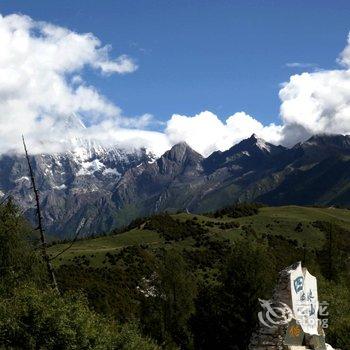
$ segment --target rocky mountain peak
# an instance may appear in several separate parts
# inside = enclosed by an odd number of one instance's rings
[[[307,140],[303,142],[299,143],[293,147],[293,150],[298,152],[303,155],[300,160],[301,163],[309,162],[312,159],[314,162],[319,161],[328,157],[342,157],[350,155],[350,136],[345,135],[325,134],[316,134],[311,137]]]
[[[349,135],[327,134],[316,134],[311,137],[306,141],[302,143],[301,144],[302,147],[329,147],[341,149],[349,149],[350,151],[350,137]]]
[[[248,140],[252,140],[253,142],[258,140],[260,138],[256,135],[258,134],[253,133],[248,139]]]
[[[273,145],[267,142],[263,139],[258,137],[256,134],[252,134],[250,138],[243,140],[235,146],[233,146],[233,148],[237,148],[248,151],[255,150],[253,149],[258,150],[266,153],[270,153],[276,146]]]
[[[223,152],[219,151],[215,152],[204,161],[204,166],[207,172],[209,173],[218,168],[230,166],[247,169],[256,167],[264,163],[269,162],[271,163],[273,159],[286,151],[286,148],[282,146],[276,146],[267,142],[253,133],[249,138],[245,139],[231,147],[231,148]]]
[[[222,152],[214,152],[213,155],[220,155],[220,157],[228,158],[235,157],[259,155],[267,155],[275,153],[276,151],[280,151],[285,148],[281,146],[276,146],[271,144],[260,138],[256,134],[252,134],[249,138],[243,140],[236,144],[226,151]]]
[[[181,142],[176,144],[168,151],[167,152],[166,151],[162,157],[178,163],[182,163],[189,160],[197,162],[200,162],[203,158],[200,154],[195,151],[185,142]]]

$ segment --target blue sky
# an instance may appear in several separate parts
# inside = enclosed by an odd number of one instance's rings
[[[140,68],[132,74],[104,77],[91,71],[86,78],[129,116],[151,113],[159,120],[168,120],[173,113],[192,115],[208,109],[224,120],[228,116],[242,110],[265,123],[278,120],[280,102],[278,96],[281,83],[288,80],[290,75],[304,71],[313,71],[312,67],[286,67],[287,62],[315,63],[321,68],[328,69],[336,67],[335,59],[344,47],[350,26],[350,3],[346,1],[257,1],[186,1],[182,0],[172,1],[114,1],[70,0],[50,1],[40,0],[30,1],[2,0],[0,4],[0,12],[4,15],[12,13],[26,14],[37,20],[43,20],[80,32],[91,32],[105,44],[112,44],[112,54],[118,55],[124,52],[136,60]]]
[[[318,133],[350,134],[350,2],[343,0],[331,1],[317,0],[270,1],[178,0],[101,1],[83,0],[31,0],[2,0],[0,7],[0,153],[7,152],[17,145],[21,134],[25,134],[35,152],[46,152],[49,144],[53,152],[63,151],[74,137],[93,139],[106,145],[118,145],[129,148],[145,147],[159,155],[176,143],[186,141],[193,149],[206,156],[216,150],[224,150],[254,133],[269,142],[289,147]],[[84,132],[70,127],[68,135],[65,130],[66,118],[72,115],[80,115],[87,127]]]

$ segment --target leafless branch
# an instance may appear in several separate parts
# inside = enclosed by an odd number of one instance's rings
[[[41,247],[43,260],[46,262],[47,270],[53,287],[59,294],[59,291],[55,275],[47,251],[47,245],[43,227],[42,220],[40,204],[39,196],[39,192],[36,186],[33,169],[31,164],[26,145],[25,140],[22,134],[22,138],[25,154],[27,161],[33,190],[36,204],[36,209],[38,224],[37,231],[38,229],[40,233]]]

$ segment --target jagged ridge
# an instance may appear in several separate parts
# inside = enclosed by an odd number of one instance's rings
[[[350,168],[350,137],[339,135],[316,135],[290,149],[270,144],[254,135],[223,152],[215,152],[205,159],[185,143],[175,145],[157,160],[144,149],[128,150],[115,147],[105,147],[93,140],[78,138],[71,138],[71,147],[67,152],[51,155],[42,154],[33,156],[32,161],[39,186],[44,210],[45,223],[49,232],[61,236],[72,236],[79,226],[83,226],[82,234],[91,234],[109,230],[114,227],[126,224],[136,217],[160,211],[181,209],[197,212],[214,210],[237,201],[262,201],[268,204],[322,204],[326,205],[341,204],[346,205],[350,204],[349,172]],[[30,219],[33,215],[33,204],[25,159],[18,155],[3,155],[0,159],[0,196],[11,194],[24,209]],[[77,127],[85,127],[79,123]]]

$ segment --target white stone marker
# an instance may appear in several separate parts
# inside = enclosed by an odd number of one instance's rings
[[[305,333],[312,335],[319,335],[318,330],[318,310],[319,308],[317,286],[317,279],[309,273],[305,267],[303,269],[300,262],[297,267],[290,271],[291,294],[292,298],[292,309],[294,317],[299,323]]]

